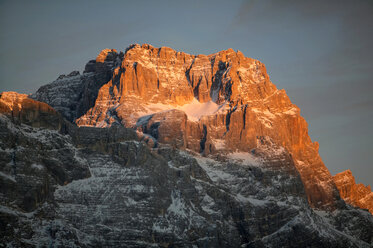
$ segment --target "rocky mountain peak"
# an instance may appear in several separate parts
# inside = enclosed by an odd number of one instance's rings
[[[259,146],[263,140],[268,140],[273,144],[287,150],[291,155],[304,184],[309,202],[313,207],[324,208],[332,208],[339,200],[339,194],[331,175],[318,154],[319,144],[312,141],[308,134],[307,122],[301,117],[299,108],[291,102],[285,90],[276,88],[268,76],[265,65],[259,61],[245,56],[240,52],[229,49],[208,55],[193,55],[165,47],[156,48],[148,44],[132,44],[122,53],[112,49],[103,49],[95,59],[88,62],[83,75],[57,81],[38,90],[34,97],[49,104],[54,107],[79,126],[108,127],[116,124],[137,130],[140,137],[152,147],[156,147],[160,144],[168,144],[180,149],[190,150],[207,156],[220,154],[224,156],[233,152],[242,152],[249,156],[259,150]]]
[[[114,59],[118,54],[117,50],[113,49],[103,49],[96,58],[96,63],[104,63],[106,61],[113,61]]]
[[[329,172],[323,164],[318,154],[318,142],[312,142],[308,135],[307,124],[300,115],[299,108],[292,103],[284,90],[278,90],[270,80],[264,64],[259,61],[246,57],[241,53],[230,49],[207,55],[192,55],[174,50],[167,47],[156,48],[147,44],[142,45],[136,44],[130,46],[126,51],[121,64],[113,70],[112,77],[99,91],[95,105],[75,122],[80,126],[96,126],[103,127],[118,123],[127,127],[133,127],[146,134],[149,129],[143,123],[148,121],[153,122],[157,112],[174,109],[178,109],[186,113],[188,118],[183,122],[172,123],[172,111],[161,120],[180,132],[183,140],[178,147],[208,154],[233,151],[237,150],[247,152],[257,147],[258,137],[268,137],[291,152],[295,159],[295,163],[303,178],[312,204],[319,206],[332,203],[338,195]]]

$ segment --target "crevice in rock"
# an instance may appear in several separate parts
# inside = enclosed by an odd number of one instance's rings
[[[11,154],[12,168],[13,175],[16,179],[17,173],[16,156],[17,148],[18,139],[18,135],[16,135],[15,140],[15,142],[13,146],[13,150]]]
[[[196,99],[200,100],[199,97],[199,87],[201,83],[202,79],[202,77],[200,77],[198,82],[196,86],[195,86],[193,90],[194,96]]]
[[[210,96],[213,102],[218,102],[219,98],[219,92],[222,86],[222,75],[225,73],[223,72],[226,68],[226,64],[221,61],[220,60],[218,66],[219,68],[215,74],[212,78],[212,82],[210,90]],[[215,58],[213,60],[215,63]],[[213,64],[212,67],[213,69]]]
[[[232,80],[228,80],[225,87],[225,99],[228,101],[230,101],[230,99],[232,92],[232,88],[233,82]]]
[[[116,123],[121,124],[121,120],[118,115],[116,108],[113,108],[108,111],[109,117],[108,119],[107,117],[106,122],[109,124],[113,124]],[[115,121],[112,123],[110,123],[109,119],[110,119],[110,117],[113,118]]]
[[[243,129],[245,129],[246,125],[246,118],[247,104],[246,105],[245,104],[243,108],[242,106],[243,112]]]
[[[205,146],[207,138],[207,129],[206,125],[203,125],[203,129],[202,132],[203,136],[200,142],[200,153],[203,153],[205,149]]]
[[[229,110],[226,116],[226,132],[228,132],[230,127],[228,126],[230,126],[230,122],[231,114],[236,111],[237,107],[237,105],[235,106]]]
[[[195,58],[194,58],[191,64],[187,69],[185,72],[185,75],[187,80],[189,84],[189,85],[193,87],[193,82],[191,82],[190,77],[190,71],[195,61]]]
[[[156,122],[152,124],[149,129],[149,134],[154,137],[154,138],[158,140],[159,136],[158,131],[158,129],[161,123],[160,122]]]

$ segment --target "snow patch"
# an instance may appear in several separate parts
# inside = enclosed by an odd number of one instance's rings
[[[266,200],[261,200],[254,198],[250,197],[246,197],[240,194],[237,194],[236,197],[237,200],[244,203],[249,203],[256,206],[264,206],[270,201]]]
[[[219,105],[212,101],[207,102],[203,103],[199,102],[195,97],[192,102],[184,105],[180,107],[178,107],[178,109],[183,111],[187,114],[188,118],[189,119],[193,121],[198,121],[202,116],[211,115],[217,112],[224,104],[220,105]]]
[[[255,113],[256,113],[258,118],[264,126],[268,128],[272,128],[272,120],[273,120],[277,117],[269,111],[267,110],[261,110],[257,108],[252,108],[251,110]]]
[[[298,115],[298,111],[299,113],[298,109],[293,107],[293,108],[290,109],[282,113],[289,115]]]
[[[0,176],[11,181],[16,182],[15,178],[9,175],[2,172],[0,172]]]
[[[221,150],[225,149],[226,145],[225,140],[221,139],[214,139],[213,142],[214,145],[217,150]]]
[[[0,205],[0,213],[4,213],[10,215],[17,216],[21,216],[29,218],[33,217],[35,213],[35,211],[29,212],[27,212],[25,213],[17,210],[13,210],[13,209],[3,205]]]
[[[214,199],[212,198],[207,194],[206,194],[203,199],[201,203],[201,206],[203,210],[204,211],[209,214],[212,215],[210,214],[215,214],[220,213],[216,211],[211,208],[213,207],[215,203],[214,204]]]
[[[31,168],[39,170],[43,170],[44,168],[44,166],[39,164],[33,164],[32,163]]]
[[[168,206],[167,212],[172,213],[177,216],[184,218],[188,218],[187,209],[180,195],[180,192],[172,191],[171,195],[171,199],[172,201],[169,207]]]
[[[164,227],[161,226],[157,223],[153,223],[152,230],[159,233],[170,233],[172,232],[172,228],[170,226]]]
[[[223,181],[227,181],[229,182],[237,180],[235,179],[237,178],[233,175],[222,171],[223,168],[221,166],[217,161],[207,158],[199,157],[195,157],[198,163],[205,171],[208,175],[212,181],[216,182]]]
[[[137,126],[140,126],[144,124],[151,118],[153,114],[157,113],[171,110],[176,109],[185,112],[189,120],[194,121],[198,121],[201,117],[215,114],[216,113],[225,106],[225,103],[219,105],[212,101],[207,102],[203,103],[199,102],[195,97],[191,102],[183,105],[175,105],[159,103],[148,105],[146,105],[142,111],[135,113],[139,117],[137,121]]]
[[[255,166],[259,166],[262,165],[262,160],[259,158],[258,158],[247,152],[233,152],[233,153],[226,154],[228,158],[234,161],[239,162],[245,165]]]

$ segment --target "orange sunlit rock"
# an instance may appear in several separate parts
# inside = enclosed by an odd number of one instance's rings
[[[93,126],[104,127],[118,121],[126,127],[138,127],[142,117],[174,108],[181,109],[186,105],[197,101],[197,105],[213,103],[219,105],[219,110],[212,114],[202,115],[197,120],[190,118],[171,124],[174,114],[162,114],[163,119],[172,130],[166,128],[159,131],[178,133],[179,143],[166,139],[161,141],[171,143],[181,148],[189,149],[206,154],[227,151],[249,151],[256,148],[263,137],[268,137],[275,143],[284,147],[292,154],[294,161],[303,181],[311,205],[315,207],[332,206],[339,197],[331,175],[323,163],[318,153],[318,142],[312,142],[308,134],[307,122],[301,117],[299,108],[292,103],[284,90],[278,90],[270,80],[264,64],[257,60],[245,57],[241,52],[230,49],[207,55],[192,55],[174,50],[167,47],[155,48],[146,44],[142,45],[134,44],[127,49],[120,66],[113,71],[112,79],[100,88],[94,107],[88,110],[86,114],[77,119],[76,123],[81,126]],[[104,49],[97,58],[103,58],[113,50]],[[217,139],[222,146],[216,146]],[[160,138],[168,135],[160,133]]]
[[[108,55],[112,54],[117,53],[117,50],[113,49],[106,49],[102,50],[98,56],[97,55],[96,62],[100,63],[104,63],[107,58]]]
[[[58,112],[57,112],[51,107],[48,104],[31,99],[27,95],[14,92],[2,92],[0,95],[0,113],[6,115],[10,117],[15,121],[19,121],[22,123],[26,123],[34,127],[43,127],[55,129],[61,129],[62,122],[62,118]]]
[[[346,170],[346,171],[336,174],[333,179],[340,193],[340,196],[348,203],[354,206],[369,210],[373,215],[373,193],[370,186],[366,186],[362,184],[356,184],[354,176],[352,174],[351,170]]]

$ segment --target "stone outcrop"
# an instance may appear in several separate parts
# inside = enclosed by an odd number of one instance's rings
[[[351,170],[346,170],[346,171],[336,174],[333,179],[340,193],[341,198],[345,200],[348,203],[354,206],[359,207],[363,209],[368,209],[373,215],[373,193],[371,189],[370,185],[366,186],[362,184],[356,184],[354,176],[352,174]]]
[[[0,193],[1,205],[11,206],[25,212],[30,212],[36,209],[42,205],[47,201],[53,200],[53,194],[57,186],[67,184],[73,180],[85,178],[91,176],[87,166],[76,154],[76,149],[71,146],[71,138],[61,133],[63,122],[59,122],[61,116],[47,104],[28,99],[25,95],[13,93],[2,93],[0,101],[1,110],[0,115]]]
[[[24,123],[33,127],[43,127],[51,129],[60,130],[66,129],[65,124],[60,114],[47,104],[43,102],[41,102],[31,99],[25,94],[21,94],[14,92],[2,92],[0,95],[0,113],[5,115],[9,117],[14,121],[20,123]]]

